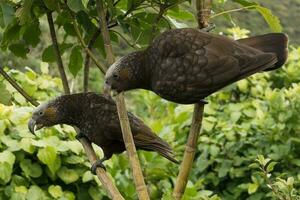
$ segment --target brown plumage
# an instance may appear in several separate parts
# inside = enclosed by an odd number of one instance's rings
[[[161,97],[174,102],[185,104],[197,103],[204,98],[222,88],[232,83],[247,77],[257,72],[277,69],[283,65],[287,58],[288,51],[287,49],[288,39],[286,35],[281,33],[273,33],[235,41],[224,36],[217,35],[190,28],[180,29],[169,30],[159,35],[146,50],[132,53],[120,59],[110,67],[105,77],[106,89],[112,89],[118,92],[139,88],[150,90],[161,96]]]
[[[104,157],[101,161],[108,159],[114,154],[122,153],[125,149],[117,111],[114,101],[99,94],[93,93],[78,93],[80,94],[65,95],[41,105],[35,110],[31,119],[28,124],[30,130],[33,134],[34,131],[43,127],[47,127],[59,124],[66,124],[78,127],[80,129],[81,135],[86,137],[89,141],[94,143],[101,147],[104,153]],[[136,148],[148,151],[155,151],[157,152],[171,161],[177,163],[173,156],[172,150],[170,146],[158,136],[138,118],[132,114],[128,112],[129,119]]]

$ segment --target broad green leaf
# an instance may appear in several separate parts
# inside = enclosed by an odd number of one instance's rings
[[[4,184],[6,184],[10,181],[12,172],[12,168],[10,164],[11,163],[5,162],[0,162],[0,184],[6,185]]]
[[[50,146],[47,146],[47,147],[40,149],[39,150],[37,155],[40,161],[47,165],[50,170],[53,174],[58,170],[61,164],[60,157],[57,156],[57,152],[55,148]]]
[[[81,48],[78,46],[77,46],[73,48],[71,52],[69,64],[68,66],[70,71],[75,78],[77,74],[81,69],[83,65],[83,58],[81,52]]]
[[[50,185],[48,189],[48,191],[52,197],[56,199],[63,196],[63,192],[61,186],[57,185]]]
[[[38,22],[33,22],[35,23],[32,23],[27,26],[26,25],[26,29],[23,35],[23,39],[25,40],[27,44],[32,45],[32,47],[36,47],[39,43],[40,42],[40,38],[41,32],[40,27]]]
[[[82,178],[82,182],[85,183],[93,180],[94,176],[91,172],[92,171],[87,171],[83,174]]]
[[[27,23],[30,23],[32,20],[31,8],[32,6],[33,0],[24,0],[23,3],[23,5],[19,8],[17,10],[15,14],[16,14],[16,16],[19,20],[20,25],[23,25]]]
[[[259,185],[255,183],[252,183],[248,185],[248,193],[251,194],[255,193],[257,190],[259,186]]]
[[[78,12],[82,10],[84,10],[84,5],[82,4],[82,0],[67,0],[67,4],[71,10],[77,13]]]
[[[8,26],[9,24],[13,22],[14,16],[14,11],[13,7],[10,7],[12,6],[6,3],[2,3],[0,7],[0,16],[1,14],[0,19],[2,16],[3,22],[2,27]],[[1,26],[1,22],[0,24]]]
[[[29,189],[26,195],[26,200],[46,200],[48,199],[44,191],[39,187],[35,185],[32,185]]]
[[[59,1],[55,0],[43,0],[43,1],[47,8],[54,11],[55,10],[59,10]]]
[[[79,178],[79,177],[75,170],[71,169],[68,169],[68,168],[64,166],[58,170],[57,174],[59,178],[67,184],[73,183],[74,182],[78,180]]]
[[[32,163],[31,160],[27,159],[25,159],[21,161],[20,166],[23,171],[27,177],[31,177],[36,178],[40,177],[42,174],[42,169],[40,165],[36,163]]]
[[[10,93],[6,88],[5,84],[2,82],[0,82],[0,103],[9,106],[7,105],[11,105],[11,99],[12,97]]]
[[[17,43],[19,44],[11,44],[9,47],[10,51],[15,55],[22,58],[26,58],[26,54],[30,51],[29,50],[24,44]]]
[[[9,163],[10,167],[12,168],[14,164],[15,160],[15,155],[9,151],[6,150],[0,153],[0,162],[5,162]]]
[[[277,32],[282,32],[282,28],[279,18],[273,15],[270,9],[260,6],[256,6],[256,8],[264,18],[268,24],[269,26],[272,30],[272,31]]]

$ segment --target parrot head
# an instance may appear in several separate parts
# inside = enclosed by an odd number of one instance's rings
[[[28,127],[31,133],[35,135],[35,131],[45,127],[53,126],[54,125],[59,124],[60,120],[58,107],[57,106],[54,102],[55,101],[52,101],[42,104],[36,108],[32,115],[32,116],[28,123]]]

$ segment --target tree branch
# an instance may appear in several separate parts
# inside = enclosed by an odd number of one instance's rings
[[[39,103],[26,93],[27,92],[23,90],[14,79],[13,79],[6,73],[2,67],[0,67],[0,73],[14,88],[29,102],[34,106],[38,106],[39,104]]]
[[[60,75],[63,85],[64,91],[66,94],[70,94],[70,90],[68,82],[64,68],[64,67],[61,56],[60,50],[58,44],[56,35],[55,31],[54,24],[52,16],[52,12],[50,11],[51,10],[47,11],[47,18],[49,26],[51,37],[55,54],[58,67]]]
[[[85,51],[90,57],[98,68],[104,75],[107,69],[107,68],[100,63],[97,59],[95,55],[93,53],[88,47],[85,42],[81,34],[77,24],[76,19],[73,12],[67,7],[71,16],[72,16],[73,21],[73,25],[78,39],[81,45]]]
[[[88,92],[88,85],[89,77],[90,61],[90,56],[87,52],[86,55],[84,68],[84,72],[83,87],[84,92]],[[99,28],[98,28],[93,35],[90,40],[87,46],[87,48],[91,50],[98,37],[101,33],[101,29]]]
[[[133,177],[138,195],[139,199],[144,200],[148,200],[149,197],[146,185],[143,176],[140,164],[138,158],[130,126],[128,117],[125,103],[123,93],[121,93],[116,97],[116,101],[118,112],[121,127],[123,135],[123,138],[125,145],[129,158],[133,173]],[[96,0],[98,14],[100,19],[100,27],[101,27],[104,44],[107,56],[107,60],[109,64],[113,64],[115,60],[111,44],[110,37],[105,18],[104,10],[103,5],[103,0]]]
[[[189,174],[193,164],[196,148],[200,130],[202,125],[202,121],[204,109],[204,103],[199,103],[194,105],[194,109],[192,122],[189,135],[184,154],[183,160],[181,164],[179,173],[176,182],[175,187],[173,192],[173,196],[176,200],[180,200],[184,193],[188,179]],[[208,19],[209,21],[209,17],[211,10],[211,6],[212,0],[196,0],[196,4],[198,20],[198,25],[200,29],[207,27],[209,24]]]

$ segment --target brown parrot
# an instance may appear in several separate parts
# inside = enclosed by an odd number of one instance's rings
[[[257,72],[272,70],[279,68],[285,63],[288,53],[288,38],[285,34],[279,33],[273,33],[239,40],[235,41],[227,37],[205,32],[200,30],[189,28],[175,29],[166,31],[157,37],[148,48],[142,51],[134,52],[121,58],[112,65],[107,72],[105,78],[105,89],[107,93],[110,89],[119,92],[139,88],[153,91],[161,97],[174,102],[184,104],[189,104],[201,102],[207,96],[230,84],[247,77]]]
[[[101,147],[104,153],[104,157],[91,166],[94,173],[97,167],[104,167],[102,163],[104,161],[111,158],[113,154],[121,153],[126,150],[123,139],[116,106],[113,100],[102,95],[94,93],[77,93],[79,94],[64,95],[41,105],[34,110],[32,117],[28,123],[29,130],[34,134],[34,131],[44,127],[48,127],[59,124],[65,124],[75,126],[81,131],[78,137],[86,137],[91,142]],[[173,153],[171,147],[159,137],[147,126],[139,118],[128,112],[128,115],[136,148],[148,151],[155,151],[171,161],[175,163],[179,163],[173,157]]]

